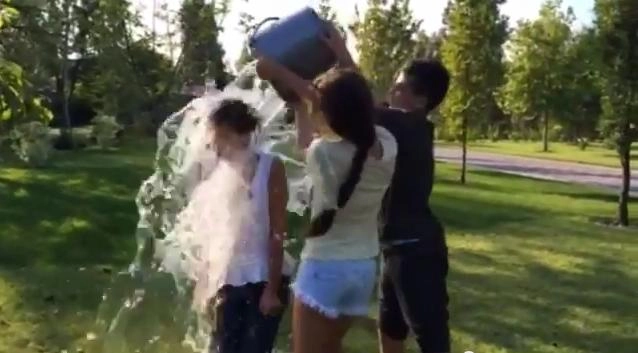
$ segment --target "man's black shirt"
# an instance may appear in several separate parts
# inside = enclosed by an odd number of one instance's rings
[[[416,112],[408,112],[387,108],[382,108],[378,110],[378,119],[377,123],[391,132],[397,140],[398,148],[395,171],[391,184],[384,198],[379,218],[380,237],[382,242],[389,242],[400,240],[420,239],[423,245],[434,250],[445,246],[443,227],[430,209],[429,202],[433,184],[434,172],[434,155],[433,150],[434,126],[427,118],[424,113]]]

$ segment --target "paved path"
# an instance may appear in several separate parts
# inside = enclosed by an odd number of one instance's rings
[[[621,182],[620,169],[607,167],[575,163],[506,155],[486,152],[477,152],[470,149],[467,155],[467,163],[469,167],[479,168],[540,179],[553,180],[590,185],[604,188],[614,192],[618,192]],[[436,160],[453,163],[461,163],[461,149],[457,148],[437,147],[435,151]],[[632,196],[638,196],[638,170],[632,170],[631,191]]]

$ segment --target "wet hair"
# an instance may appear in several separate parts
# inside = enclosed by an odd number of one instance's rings
[[[361,177],[362,170],[370,149],[376,140],[376,133],[374,125],[375,103],[369,84],[362,75],[352,69],[338,69],[334,68],[322,75],[315,81],[320,97],[319,109],[323,114],[327,124],[331,130],[345,140],[355,145],[356,149],[349,172],[345,180],[340,186],[337,199],[337,205],[338,209],[345,207]],[[310,222],[310,236],[324,235],[332,226],[337,209],[323,211]]]
[[[255,110],[247,104],[240,100],[236,99],[226,99],[221,102],[217,108],[209,117],[209,122],[215,127],[223,126],[240,135],[249,134],[255,131],[259,126],[259,119]]]
[[[429,113],[440,105],[447,93],[449,88],[450,78],[449,72],[440,61],[431,59],[418,59],[411,61],[403,71],[404,75],[413,94],[425,97],[427,98],[426,113]]]

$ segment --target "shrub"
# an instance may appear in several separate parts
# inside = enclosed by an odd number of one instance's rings
[[[26,163],[30,166],[37,167],[41,167],[47,164],[49,160],[52,148],[49,133],[49,129],[44,123],[37,121],[34,121],[20,124],[13,129],[11,133],[12,148],[18,158]]]
[[[97,145],[101,148],[105,149],[113,146],[117,138],[118,133],[122,128],[114,116],[106,115],[99,115],[92,120],[93,124],[92,134],[95,139]]]
[[[548,139],[549,137],[549,141],[560,141],[564,139],[566,130],[561,125],[557,124],[553,125],[550,129]]]
[[[523,139],[523,137],[521,133],[519,131],[515,130],[511,132],[510,131],[509,138],[510,139],[515,142],[518,142]]]
[[[155,136],[157,128],[154,123],[153,118],[150,112],[143,112],[133,119],[133,123],[132,126],[134,133],[140,136]]]
[[[584,151],[589,145],[589,141],[587,138],[583,137],[577,139],[577,142],[579,149]]]

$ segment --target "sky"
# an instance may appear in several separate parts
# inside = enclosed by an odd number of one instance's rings
[[[244,35],[238,25],[240,12],[247,12],[251,14],[258,20],[268,17],[275,16],[281,17],[305,6],[316,6],[320,0],[233,0],[231,12],[223,23],[224,31],[221,36],[220,40],[225,49],[227,62],[234,63],[239,56],[244,42]],[[428,33],[436,31],[442,26],[442,13],[448,0],[411,0],[411,6],[415,16],[424,21],[422,26]],[[509,17],[511,26],[521,19],[532,19],[537,16],[541,3],[545,0],[508,0],[501,8],[502,12]],[[360,13],[365,10],[366,0],[332,0],[331,3],[337,14],[339,22],[346,24],[351,22],[355,15],[355,6],[359,7]],[[574,10],[577,25],[585,25],[591,23],[593,18],[593,0],[563,0],[563,4],[566,9],[569,5]],[[143,22],[150,28],[152,21],[152,0],[134,0],[134,4],[141,12]],[[180,0],[157,0],[157,3],[166,3],[170,9],[175,10],[179,9]],[[165,31],[166,25],[156,20],[157,33]]]

